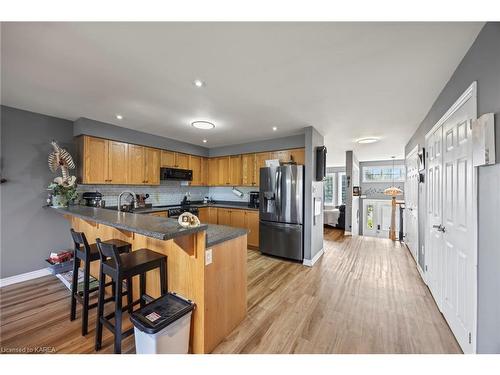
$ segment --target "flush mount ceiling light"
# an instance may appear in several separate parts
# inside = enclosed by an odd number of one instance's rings
[[[122,120],[123,118],[123,116],[119,114],[116,114],[116,118],[119,120]]]
[[[203,139],[203,143],[207,143],[207,139]]]
[[[273,126],[272,129],[273,131],[277,131],[277,127],[275,126]]]
[[[200,88],[204,86],[205,86],[205,82],[201,80],[197,79],[193,81],[193,83],[196,87]]]
[[[366,138],[362,138],[357,140],[356,142],[360,144],[369,144],[378,142],[380,140],[377,138],[372,137],[368,137]]]
[[[197,129],[208,130],[215,128],[215,126],[213,123],[206,121],[195,121],[190,124]]]

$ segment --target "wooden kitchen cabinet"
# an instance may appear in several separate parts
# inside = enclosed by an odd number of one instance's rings
[[[150,185],[160,185],[160,150],[147,147],[144,147],[144,157],[145,161],[144,172],[144,183]]]
[[[190,155],[189,156],[188,169],[192,170],[192,180],[190,184],[193,186],[202,186],[203,184],[202,177],[202,158],[198,156]]]
[[[167,211],[161,211],[159,212],[154,212],[147,215],[159,217],[164,217],[166,218],[167,216],[168,218]]]
[[[235,186],[241,186],[242,184],[242,168],[241,155],[232,155],[234,156],[229,156],[229,181],[230,185]]]
[[[230,226],[240,228],[245,228],[245,211],[240,209],[236,209],[234,210],[230,210]]]
[[[244,227],[249,231],[247,236],[247,240],[248,246],[251,246],[257,248],[259,247],[259,212],[257,211],[245,210]]]
[[[214,207],[208,207],[208,223],[213,224],[218,224],[218,208]]]
[[[134,145],[130,144],[128,148],[128,158],[129,162],[128,169],[128,183],[131,184],[140,185],[144,184],[145,179],[144,176],[144,163],[145,165],[144,147],[142,146]]]
[[[176,153],[172,151],[162,150],[161,153],[161,167],[171,168],[175,168],[176,162]]]
[[[298,149],[293,149],[289,150],[289,159],[295,162],[299,165],[304,165],[305,163],[305,149],[303,148],[296,148]]]
[[[159,185],[160,181],[160,151],[152,148],[129,144],[128,149],[128,183],[136,185]]]
[[[217,186],[219,183],[219,169],[218,158],[210,158],[208,161],[208,185],[211,186]]]
[[[243,154],[241,158],[241,163],[242,185],[245,186],[256,186],[257,181],[256,180],[256,154],[252,153],[253,154]]]
[[[198,217],[201,223],[205,224],[210,223],[209,220],[209,208],[207,207],[201,207],[203,208],[199,208],[199,210]]]
[[[229,209],[221,208],[217,208],[217,210],[218,224],[221,225],[231,226],[231,218],[230,211]]]
[[[79,139],[79,154],[82,166],[80,171],[82,183],[87,184],[103,184],[108,182],[108,140],[85,136]]]
[[[203,157],[201,159],[201,186],[209,186],[209,162],[207,158]]]
[[[181,169],[189,169],[189,156],[188,154],[180,153],[176,153],[176,163],[175,167]]]
[[[128,175],[128,144],[126,143],[114,141],[108,141],[108,177],[106,182],[113,184],[127,184],[128,182],[127,173]]]
[[[189,157],[190,155],[182,153],[171,151],[165,150],[161,150],[161,167],[174,168],[185,169],[189,169]]]
[[[217,157],[218,163],[218,184],[219,186],[223,186],[230,185],[230,161],[229,157],[219,157],[218,159]]]

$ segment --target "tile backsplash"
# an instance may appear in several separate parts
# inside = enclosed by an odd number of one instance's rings
[[[107,206],[117,206],[118,196],[122,191],[130,190],[137,194],[149,194],[150,196],[147,201],[155,206],[170,205],[179,204],[187,193],[189,193],[192,201],[201,201],[206,195],[217,201],[226,201],[249,202],[249,192],[259,190],[253,187],[236,187],[244,194],[241,198],[235,195],[232,191],[232,187],[195,187],[189,186],[184,183],[175,181],[162,181],[159,186],[129,185],[79,185],[77,189],[80,196],[83,192],[98,191],[102,194]]]

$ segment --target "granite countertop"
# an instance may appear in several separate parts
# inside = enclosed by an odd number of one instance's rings
[[[65,215],[69,215],[103,224],[120,229],[129,231],[162,240],[167,240],[189,234],[206,230],[206,248],[246,234],[248,230],[239,228],[218,225],[206,224],[191,228],[184,228],[178,224],[177,220],[166,218],[111,210],[77,205],[63,208],[53,208],[58,212]]]
[[[200,208],[210,207],[225,208],[230,208],[250,210],[254,211],[258,211],[258,208],[254,208],[248,207],[248,203],[244,202],[240,202],[220,201],[222,202],[210,203],[205,204],[201,202],[192,202],[189,207]],[[155,206],[147,208],[143,208],[135,209],[134,212],[140,214],[146,214],[150,213],[166,211],[169,209],[174,208],[181,207],[181,205],[171,205],[167,206]]]

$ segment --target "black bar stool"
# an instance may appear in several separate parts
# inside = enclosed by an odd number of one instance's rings
[[[89,295],[99,289],[97,287],[89,288],[90,268],[90,263],[100,259],[97,244],[89,244],[84,233],[78,232],[71,228],[71,234],[74,244],[74,262],[72,283],[71,290],[71,306],[70,321],[76,320],[76,302],[82,303],[82,336],[88,334],[88,315],[89,309],[97,307],[97,303],[89,304]],[[127,242],[116,239],[112,239],[104,242],[115,245],[119,253],[128,253],[131,249],[131,244]],[[80,293],[78,290],[78,274],[81,261],[84,263],[84,272],[83,289]],[[110,282],[104,286],[112,285],[114,292],[114,285]],[[114,298],[108,298],[106,302],[110,301]]]
[[[140,303],[142,308],[145,304],[146,281],[145,273],[156,268],[160,268],[160,287],[161,295],[167,293],[167,256],[148,249],[141,249],[128,253],[120,254],[116,246],[96,239],[99,252],[101,259],[99,280],[100,284],[96,328],[96,333],[95,350],[100,351],[102,343],[102,331],[103,325],[114,333],[114,350],[115,354],[121,353],[121,340],[133,333],[133,328],[122,333],[122,312],[126,310],[131,313],[134,306]],[[115,285],[116,290],[115,294],[115,311],[105,316],[104,315],[104,281],[106,275],[111,277]],[[132,285],[131,278],[136,275],[140,275],[140,296],[138,300],[132,302]],[[122,290],[123,280],[127,280],[127,306],[122,306]],[[114,325],[108,321],[114,317]]]

